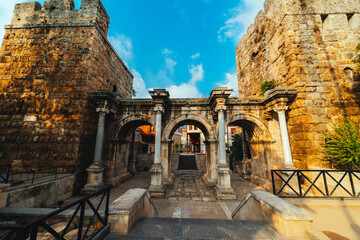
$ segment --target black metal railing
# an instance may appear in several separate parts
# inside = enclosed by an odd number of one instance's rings
[[[10,177],[11,165],[1,165],[0,168],[0,182],[7,183],[8,183],[9,177]]]
[[[26,239],[35,240],[39,237],[46,235],[48,240],[49,237],[53,237],[56,239],[64,240],[69,237],[67,235],[70,231],[74,234],[75,229],[75,238],[71,236],[71,239],[83,240],[88,239],[90,240],[103,230],[108,224],[110,188],[106,188],[91,195],[78,200],[41,218],[29,224],[23,225],[0,225],[0,232],[8,231],[0,237],[0,240],[7,240],[11,239],[18,240],[24,240]],[[60,214],[69,209],[75,209],[70,218],[67,219],[66,226],[61,230],[56,231],[51,225],[51,219],[55,218]],[[98,196],[102,196],[96,208],[89,199]],[[85,208],[91,210],[92,215],[85,219]],[[104,208],[104,210],[100,212],[100,207]],[[91,234],[90,229],[92,229]]]
[[[273,190],[274,195],[281,197],[311,198],[360,198],[360,171],[336,170],[271,170]]]
[[[75,170],[76,166],[72,165],[73,166],[62,166],[54,167],[40,168],[35,170],[31,169],[24,170],[20,171],[12,170],[10,165],[2,165],[4,166],[0,166],[0,183],[7,183],[14,184],[21,183],[27,181],[31,183],[38,179],[52,176],[56,179],[59,175],[60,174],[68,173],[71,174],[75,172]]]

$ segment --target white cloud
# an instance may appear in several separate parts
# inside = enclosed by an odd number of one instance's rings
[[[193,55],[192,54],[191,59],[193,59],[194,60],[199,58],[200,57],[200,53],[197,53]]]
[[[119,55],[124,61],[124,62],[128,65],[131,61],[133,57],[133,50],[131,38],[126,36],[122,34],[115,33],[115,36],[109,36],[108,38],[111,43]]]
[[[166,67],[170,74],[171,75],[173,75],[174,71],[174,67],[176,66],[177,62],[172,59],[167,57],[168,58],[165,58]]]
[[[133,83],[133,87],[136,92],[136,94],[135,98],[149,98],[151,97],[149,94],[144,81],[140,73],[138,72],[134,69],[132,69],[131,72],[132,72],[134,76]]]
[[[225,79],[224,81],[220,83],[221,87],[226,87],[230,89],[233,89],[233,93],[232,93],[231,97],[237,97],[238,95],[238,86],[237,73],[235,72],[233,73],[226,73],[225,75]]]
[[[258,12],[263,8],[265,0],[244,0],[235,8],[230,10],[231,16],[220,29],[218,32],[219,41],[224,41],[229,38],[235,43],[239,43],[242,37],[250,25],[254,20]]]
[[[198,82],[203,80],[204,78],[204,72],[202,63],[197,65],[191,65],[189,69],[189,71],[191,75],[190,83],[194,85]]]
[[[167,48],[163,48],[161,51],[162,54],[166,56],[169,56],[173,54],[173,51],[172,51]]]
[[[23,0],[10,0],[12,1],[6,0],[0,0],[0,43],[1,45],[5,32],[4,26],[10,24],[14,8],[15,8],[15,4],[23,2],[26,2]]]
[[[199,91],[196,86],[188,83],[185,83],[178,86],[176,85],[172,85],[166,88],[169,91],[171,99],[172,98],[198,98],[203,96]]]
[[[170,86],[166,88],[169,92],[170,93],[170,97],[175,98],[196,98],[203,97],[203,96],[198,89],[196,85],[196,83],[203,80],[204,78],[204,74],[205,74],[202,63],[197,65],[191,65],[189,68],[189,73],[191,74],[191,78],[188,83],[183,83],[180,85],[170,85]]]

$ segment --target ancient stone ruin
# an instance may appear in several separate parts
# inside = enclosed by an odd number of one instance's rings
[[[133,76],[108,41],[107,36],[109,18],[103,6],[99,0],[83,0],[80,9],[74,9],[74,1],[68,0],[50,0],[45,2],[43,6],[36,2],[29,2],[17,4],[15,8],[11,25],[6,26],[6,31],[0,54],[0,137],[0,155],[2,164],[9,164],[18,169],[52,166],[75,165],[79,166],[80,173],[92,162],[96,135],[97,116],[94,104],[89,97],[88,93],[100,89],[106,89],[124,98],[130,98]],[[79,184],[85,183],[83,179]]]
[[[153,99],[131,99],[132,80],[133,76],[107,39],[109,17],[100,0],[83,0],[80,9],[74,9],[74,0],[47,0],[42,7],[38,2],[29,2],[16,5],[11,24],[7,26],[0,54],[0,157],[2,164],[10,164],[13,169],[37,168],[51,166],[76,166],[76,178],[74,191],[93,192],[105,185],[116,186],[136,173],[136,165],[143,160],[134,150],[134,131],[138,126],[149,125],[155,127],[155,152],[152,159],[150,192],[155,196],[164,196],[164,185],[172,185],[175,159],[171,147],[172,137],[177,128],[185,124],[193,124],[203,131],[205,138],[206,152],[202,158],[203,179],[207,186],[215,189],[219,198],[233,198],[229,165],[225,150],[225,130],[230,124],[244,129],[244,139],[251,152],[238,172],[248,173],[252,181],[266,188],[271,189],[270,169],[293,168],[306,169],[313,166],[327,166],[321,155],[323,140],[322,135],[332,124],[346,116],[359,118],[358,95],[358,76],[352,61],[359,32],[359,5],[357,1],[347,0],[342,4],[332,1],[265,1],[265,12],[260,12],[236,49],[240,98],[229,98],[231,90],[224,88],[215,88],[207,99],[173,99],[165,89],[156,89],[150,93]],[[260,96],[260,85],[265,81],[274,81],[277,87]]]
[[[360,2],[356,0],[265,0],[265,10],[259,13],[236,49],[239,90],[239,98],[231,98],[232,89],[216,86],[206,98],[172,98],[166,89],[156,89],[149,91],[151,99],[131,99],[133,75],[107,39],[109,17],[100,0],[82,0],[80,9],[74,9],[74,0],[46,0],[43,6],[36,2],[16,4],[11,24],[7,26],[0,52],[0,216],[16,217],[17,225],[0,225],[1,230],[14,230],[17,239],[26,239],[26,232],[34,240],[42,227],[40,234],[62,238],[67,231],[81,238],[84,225],[93,232],[99,223],[100,239],[118,239],[116,233],[128,234],[137,222],[145,218],[131,237],[171,237],[225,237],[259,239],[282,239],[274,230],[288,239],[327,239],[324,229],[354,236],[359,233],[359,204],[355,201],[343,201],[342,197],[360,198],[360,173],[356,171],[333,171],[332,177],[327,170],[307,171],[315,167],[329,167],[330,163],[323,158],[324,133],[347,116],[358,123],[360,114],[359,101],[360,77],[353,62],[360,32]],[[174,151],[174,134],[184,125],[196,127],[203,135],[203,152],[186,157]],[[241,128],[242,158],[235,166],[231,166],[225,143],[228,127]],[[136,144],[136,131],[145,126],[151,134],[153,151],[138,151]],[[143,189],[130,181],[114,191],[115,195],[127,188],[123,195],[110,203],[110,187],[118,186],[133,177]],[[217,220],[186,220],[153,218],[161,211],[173,218],[190,218],[190,214]],[[33,224],[22,226],[24,217],[37,217],[47,212],[51,213],[46,220],[41,219]],[[44,172],[41,180],[36,179],[36,172],[45,167],[62,167],[62,172]],[[342,201],[307,201],[303,198],[307,194],[316,197],[336,197]],[[59,210],[37,208],[62,207],[63,201],[79,197],[79,193],[88,195]],[[178,170],[185,157],[195,166],[188,172]],[[276,87],[263,92],[260,86],[274,82]],[[57,236],[48,224],[63,226]],[[47,221],[55,215],[63,215],[53,224]],[[11,169],[16,181],[6,181]],[[228,219],[241,221],[218,220],[219,212]],[[327,227],[320,230],[313,227],[320,224]],[[21,179],[23,173],[30,175],[26,180]],[[90,200],[91,196],[97,203],[97,209]],[[279,199],[285,196],[293,199]]]
[[[356,65],[351,61],[355,56],[355,48],[359,40],[360,28],[360,6],[358,1],[352,0],[337,1],[319,0],[266,0],[265,5],[265,12],[259,12],[254,23],[249,28],[236,49],[236,56],[240,98],[246,97],[259,96],[261,84],[266,81],[274,81],[277,87],[286,87],[297,89],[298,93],[296,99],[287,112],[289,134],[294,164],[300,169],[306,169],[312,166],[329,166],[329,162],[324,162],[322,154],[324,140],[323,133],[329,129],[335,123],[343,120],[344,115],[352,118],[358,122],[360,113],[359,102],[359,76],[356,70]]]

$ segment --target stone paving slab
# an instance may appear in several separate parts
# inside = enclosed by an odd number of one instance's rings
[[[118,234],[111,234],[105,238],[105,240],[126,239],[232,239],[247,240],[251,239],[256,240],[265,239],[269,240],[273,239],[280,240],[284,239],[279,234],[266,223],[261,221],[240,221],[222,220],[186,219],[152,218],[147,218],[142,220],[138,223],[130,234],[126,236]]]

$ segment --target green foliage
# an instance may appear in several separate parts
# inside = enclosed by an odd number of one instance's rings
[[[136,97],[137,92],[136,91],[136,90],[132,88],[131,91],[131,95],[132,97]]]
[[[98,219],[97,218],[91,219],[93,218],[89,216],[88,219],[88,225],[89,225],[93,228],[95,228],[98,222]]]
[[[264,96],[264,93],[268,90],[274,89],[275,88],[275,84],[274,81],[266,81],[262,83],[260,87],[260,96]]]
[[[360,169],[360,129],[358,125],[348,119],[344,119],[344,122],[333,126],[333,130],[325,134],[326,139],[324,147],[325,147],[325,158],[330,159],[332,158],[336,165],[341,168],[352,169]]]
[[[357,55],[352,61],[352,62],[357,64],[358,65],[357,69],[360,73],[360,44],[359,42],[355,49],[355,51]]]
[[[230,163],[230,168],[233,169],[234,169],[234,166],[241,161],[242,161],[243,157],[243,150],[242,137],[238,134],[237,133],[234,137],[234,141],[232,144],[231,148]]]

